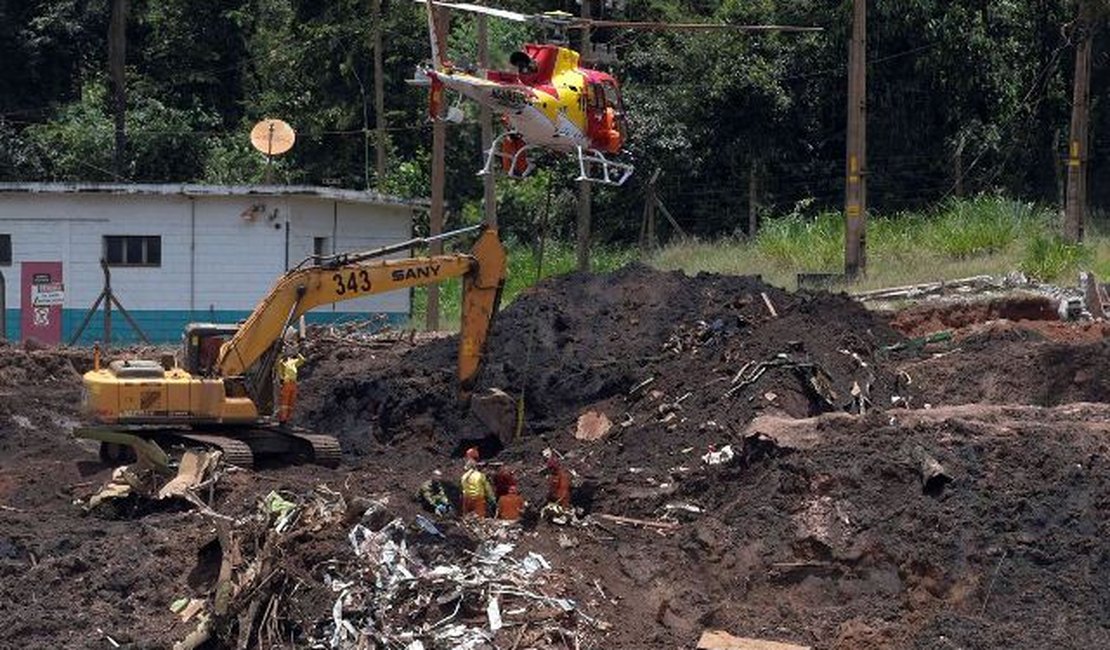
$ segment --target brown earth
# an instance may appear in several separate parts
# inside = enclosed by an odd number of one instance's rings
[[[480,384],[525,394],[526,432],[502,451],[496,442],[481,442],[488,459],[521,469],[521,491],[534,502],[543,500],[540,450],[554,446],[576,475],[575,502],[588,512],[679,522],[674,530],[639,528],[590,517],[586,527],[560,528],[527,520],[520,549],[540,551],[564,577],[582,612],[611,626],[582,634],[582,648],[692,647],[703,628],[825,648],[1104,647],[1110,642],[1110,544],[1101,512],[1110,504],[1110,446],[1104,342],[1046,338],[1019,323],[985,326],[947,347],[892,356],[879,348],[904,340],[887,322],[842,296],[787,294],[749,279],[705,275],[692,278],[633,267],[605,276],[572,275],[542,283],[498,316]],[[109,513],[85,514],[74,504],[108,477],[92,446],[71,439],[79,396],[78,372],[90,363],[82,351],[33,351],[0,346],[0,576],[0,647],[107,647],[106,634],[126,647],[169,647],[191,629],[167,611],[173,599],[209,593],[212,567],[197,555],[215,536],[211,521],[185,506],[124,505]],[[348,496],[389,497],[390,510],[409,519],[419,510],[410,495],[436,469],[454,478],[465,441],[481,437],[482,426],[456,403],[452,377],[454,338],[388,346],[315,340],[303,382],[300,422],[340,436],[347,455],[342,468],[291,467],[232,473],[218,490],[214,508],[233,517],[253,511],[267,491],[303,496],[323,483]],[[351,560],[344,530],[321,530],[292,544],[285,570],[303,584],[285,606],[284,623],[299,643],[327,627],[334,595],[322,584],[325,559]],[[573,423],[585,409],[601,410],[618,426],[592,444],[573,438]],[[849,415],[852,385],[867,386],[875,409],[887,408],[895,395],[927,410],[874,410],[865,416]],[[758,415],[802,419],[789,427],[795,435],[745,437],[749,421]],[[748,362],[773,361],[783,353],[794,366],[771,366],[754,383],[724,396]],[[739,452],[730,464],[707,466],[699,459],[709,446],[726,444]],[[925,483],[920,472],[925,456],[941,463],[947,477]],[[444,520],[448,540],[471,544],[474,533]],[[765,292],[780,315],[772,317],[760,294]],[[235,646],[233,628],[216,647]],[[497,637],[497,647],[511,647],[510,635]]]

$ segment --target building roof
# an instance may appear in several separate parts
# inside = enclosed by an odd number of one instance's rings
[[[356,203],[413,207],[427,207],[427,199],[408,199],[376,192],[303,185],[235,185],[80,183],[0,182],[0,194],[93,194],[210,197],[236,196],[259,197],[275,196],[284,197],[311,197]]]

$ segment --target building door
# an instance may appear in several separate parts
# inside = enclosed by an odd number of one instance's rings
[[[61,343],[64,288],[62,274],[63,262],[23,262],[21,266],[21,328],[23,341],[34,340],[44,344],[53,345]]]

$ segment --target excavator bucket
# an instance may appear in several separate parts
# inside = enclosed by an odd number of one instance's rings
[[[501,292],[506,276],[507,260],[505,251],[498,237],[496,229],[487,227],[479,237],[471,252],[477,263],[463,279],[463,303],[458,365],[461,399],[467,399],[476,382],[493,317],[498,309]]]

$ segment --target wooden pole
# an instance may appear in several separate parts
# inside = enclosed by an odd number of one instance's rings
[[[431,205],[429,219],[429,235],[433,237],[442,234],[445,218],[445,188],[446,106],[446,102],[440,102],[439,115],[434,117],[433,130],[431,189]],[[438,330],[440,326],[439,311],[439,287],[435,283],[427,286],[426,328],[431,331]],[[436,23],[440,33],[436,35],[441,44],[445,43],[449,29],[448,25],[449,15],[445,9],[435,8],[438,13]],[[437,255],[442,253],[443,245],[441,240],[434,240],[430,246],[430,254]]]
[[[113,154],[113,172],[117,179],[124,176],[123,172],[126,143],[125,117],[126,111],[125,57],[126,51],[126,29],[129,10],[129,0],[113,0],[110,20],[108,46],[109,72],[112,90],[115,136],[115,146]]]
[[[376,185],[378,189],[382,189],[386,173],[386,121],[384,105],[384,83],[382,33],[382,23],[381,0],[372,0],[373,28],[374,101],[375,118],[376,176]]]
[[[1080,243],[1084,237],[1087,196],[1087,169],[1089,136],[1090,82],[1092,43],[1092,4],[1089,0],[1081,2],[1079,17],[1076,24],[1077,43],[1073,90],[1073,102],[1067,160],[1067,184],[1064,221],[1064,236],[1071,243]]]
[[[965,135],[961,131],[953,157],[954,171],[954,192],[955,196],[960,197],[964,196],[964,190],[963,153],[966,142]]]
[[[498,224],[495,187],[495,174],[490,173],[483,176],[483,196],[484,222],[491,227],[496,228]],[[489,57],[487,17],[479,14],[477,18],[478,46],[478,62],[483,72],[490,67]],[[481,139],[483,156],[492,144],[493,138],[493,122],[492,113],[488,107],[482,104],[479,117],[481,132]]]
[[[655,225],[656,219],[655,215],[658,201],[656,189],[657,180],[661,173],[661,169],[656,169],[648,183],[645,194],[645,201],[640,241],[641,253],[646,254],[654,250],[656,246]]]
[[[748,225],[747,234],[749,238],[754,238],[758,232],[759,206],[759,160],[753,159],[750,166],[748,190]]]
[[[866,271],[866,217],[867,213],[866,194],[866,0],[854,0],[852,38],[850,44],[847,119],[847,139],[845,209],[846,224],[845,237],[845,275],[849,278],[855,278]]]
[[[590,259],[591,211],[591,185],[588,180],[579,181],[578,206],[578,216],[576,229],[577,239],[577,270],[582,271],[589,271],[591,267]],[[580,55],[583,65],[588,62],[590,39],[590,32],[589,28],[582,28],[581,33]],[[591,15],[590,0],[581,0],[581,18],[590,19]]]

